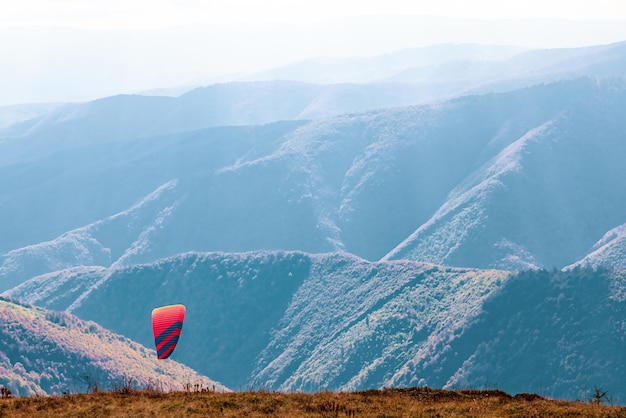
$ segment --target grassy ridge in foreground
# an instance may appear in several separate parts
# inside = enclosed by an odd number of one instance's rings
[[[550,400],[527,394],[512,396],[498,390],[482,391],[448,391],[425,388],[411,388],[347,393],[322,392],[313,394],[293,393],[247,392],[225,393],[203,392],[182,392],[162,393],[150,391],[133,391],[104,392],[63,396],[2,399],[0,403],[0,417],[76,417],[95,416],[118,417],[193,417],[197,416],[246,417],[447,417],[547,417],[554,416],[583,417],[626,417],[626,408],[590,403]]]

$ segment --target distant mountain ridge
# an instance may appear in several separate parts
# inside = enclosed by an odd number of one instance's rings
[[[459,44],[448,43],[414,48],[409,48],[386,54],[369,57],[337,58],[315,58],[280,67],[248,76],[252,80],[269,80],[273,79],[292,80],[313,83],[343,83],[347,82],[368,83],[391,79],[398,74],[416,67],[435,67],[449,61],[471,60],[479,62],[503,60],[526,50],[520,47],[499,45]],[[420,80],[431,82],[436,80]]]
[[[387,107],[396,107],[427,102],[442,95],[421,86],[390,82],[367,84],[344,83],[323,85],[281,80],[250,82],[231,82],[196,88],[178,97],[123,95],[108,97],[84,103],[73,103],[55,107],[52,111],[10,127],[4,134],[0,130],[0,137],[26,136],[33,138],[50,138],[63,137],[66,144],[70,141],[113,141],[158,135],[184,132],[219,126],[259,125],[284,120],[317,119],[347,113],[355,113]]]
[[[82,103],[59,105],[24,105],[0,108],[0,129],[0,137],[39,133],[52,130],[57,134],[69,135],[86,124],[91,126],[91,134],[100,137],[133,137],[185,131],[216,126],[262,124],[279,120],[312,119],[370,110],[378,108],[410,105],[445,99],[460,95],[512,90],[536,84],[580,77],[624,77],[625,42],[590,47],[532,50],[509,46],[468,44],[444,44],[408,49],[373,57],[337,59],[312,59],[254,75],[246,79],[229,81],[188,89],[184,93],[166,97],[151,95],[119,95]],[[32,119],[15,112],[31,113]],[[320,74],[332,78],[320,78]]]
[[[561,48],[524,51],[499,59],[485,60],[469,57],[444,61],[434,65],[409,68],[384,80],[398,82],[461,83],[465,86],[462,94],[471,94],[510,90],[537,84],[583,77],[623,77],[626,57],[626,41],[612,44],[578,48]]]

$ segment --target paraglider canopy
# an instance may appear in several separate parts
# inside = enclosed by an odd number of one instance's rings
[[[180,336],[186,311],[186,307],[181,304],[176,304],[155,308],[152,312],[152,324],[157,354],[158,359],[167,359],[172,353],[176,346]]]

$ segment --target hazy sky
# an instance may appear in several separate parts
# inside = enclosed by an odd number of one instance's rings
[[[427,2],[418,0],[58,0],[0,0],[0,105],[28,102],[82,100],[107,95],[210,80],[219,75],[254,72],[306,58],[324,56],[368,56],[401,49],[445,42],[511,44],[529,47],[570,47],[626,40],[626,0],[432,0]],[[568,21],[548,22],[546,18]]]
[[[2,25],[47,25],[80,27],[131,28],[150,28],[198,22],[224,23],[245,22],[310,22],[331,18],[361,15],[401,14],[429,15],[462,18],[556,18],[579,19],[626,19],[626,2],[619,0],[434,0],[426,1],[410,0],[193,0],[0,0],[2,11],[0,21]]]

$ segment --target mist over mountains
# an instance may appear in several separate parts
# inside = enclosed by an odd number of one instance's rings
[[[452,43],[500,44],[481,48],[494,50],[505,45],[520,45],[533,48],[579,47],[585,45],[614,43],[626,39],[623,13],[617,12],[608,19],[593,20],[601,6],[589,7],[582,19],[537,18],[529,20],[521,16],[511,19],[465,19],[428,16],[405,13],[333,18],[315,23],[309,9],[299,8],[301,14],[308,16],[302,22],[279,23],[274,19],[263,24],[240,23],[213,21],[203,24],[176,24],[175,14],[163,17],[167,27],[122,29],[117,23],[108,28],[81,18],[75,13],[61,11],[69,5],[63,2],[54,12],[76,20],[70,25],[49,25],[36,20],[26,25],[10,25],[1,28],[0,47],[6,64],[0,68],[0,105],[46,102],[85,101],[121,93],[133,93],[163,88],[213,84],[218,82],[249,80],[261,72],[272,73],[277,66],[285,67],[312,57],[341,60],[345,57],[367,58],[382,55],[395,55],[394,51],[411,50],[420,45],[425,49],[440,49],[424,45]],[[443,59],[494,58],[476,53],[472,56],[462,51],[477,51],[477,47],[469,48],[465,45],[455,57],[446,53]],[[338,79],[334,73],[323,74],[324,66],[314,72],[301,65],[305,74],[328,81]],[[136,7],[136,20],[149,19],[153,14]],[[445,14],[465,10],[464,6],[441,6]],[[113,18],[104,5],[102,10],[96,20]],[[264,6],[261,13],[249,15],[254,20],[265,15],[272,7]],[[377,74],[359,62],[361,68],[357,74]],[[205,18],[218,19],[219,12],[204,12]],[[27,7],[21,18],[35,17],[39,13],[28,13]],[[201,11],[191,18],[195,22],[203,17]],[[543,11],[564,9],[536,6]],[[341,82],[361,82],[358,78],[345,79]],[[2,17],[10,19],[11,12],[8,8]],[[270,79],[286,79],[281,73]],[[328,5],[335,11],[347,8]],[[244,7],[239,7],[236,14],[245,13]],[[309,68],[317,69],[314,61]],[[612,8],[622,10],[617,3]]]
[[[309,62],[271,71],[276,80],[224,83],[194,89],[178,97],[123,95],[82,103],[28,109],[33,118],[6,116],[0,138],[0,292],[47,309],[69,312],[152,348],[145,312],[160,304],[185,303],[190,315],[174,358],[235,390],[257,385],[281,390],[362,389],[387,386],[426,385],[447,388],[497,385],[507,391],[538,391],[550,396],[579,398],[599,384],[623,401],[623,355],[624,301],[626,170],[626,120],[625,44],[566,50],[523,51],[507,47],[445,46],[361,61]],[[356,80],[356,71],[376,75],[375,82],[316,84],[311,80],[289,80],[288,73],[307,77],[326,67],[325,73]],[[456,59],[440,60],[451,49]]]

